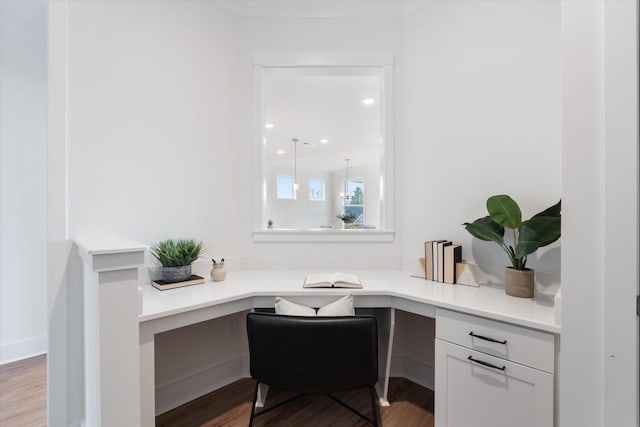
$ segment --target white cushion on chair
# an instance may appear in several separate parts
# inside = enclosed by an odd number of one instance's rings
[[[275,297],[275,313],[280,315],[303,316],[346,316],[355,315],[355,312],[352,295],[348,293],[348,295],[319,308],[317,312],[314,308],[291,302],[281,297]]]
[[[292,302],[280,297],[275,297],[275,313],[280,315],[303,316],[316,316],[316,310],[313,308],[298,304]]]
[[[352,294],[349,294],[345,296],[318,309],[317,316],[346,316],[355,315],[355,313]]]

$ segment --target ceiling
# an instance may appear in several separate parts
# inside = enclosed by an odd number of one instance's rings
[[[390,18],[405,16],[428,4],[431,0],[313,0],[215,0],[214,3],[229,10],[236,15],[245,18],[350,18],[367,17]]]

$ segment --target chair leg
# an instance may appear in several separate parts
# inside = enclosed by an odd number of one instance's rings
[[[378,427],[378,412],[377,408],[376,395],[375,388],[373,387],[369,387],[370,391],[372,407],[372,416],[374,424],[375,427]]]
[[[325,395],[330,398],[342,406],[363,419],[373,426],[378,427],[378,421],[377,408],[375,394],[375,390],[373,387],[369,387],[371,399],[372,407],[372,414],[373,418],[371,419],[347,404],[329,393]]]
[[[251,410],[251,414],[250,418],[249,425],[248,427],[252,427],[252,426],[255,413],[256,402],[257,404],[258,389],[260,384],[257,380],[256,382],[256,386],[254,392]]]

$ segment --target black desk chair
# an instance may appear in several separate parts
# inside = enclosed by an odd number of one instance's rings
[[[375,316],[315,317],[287,316],[262,313],[248,313],[247,324],[250,358],[250,373],[256,384],[249,426],[252,426],[254,418],[292,401],[306,394],[324,394],[372,424],[378,426],[375,386],[378,378],[377,329]],[[369,387],[372,407],[372,420],[333,396],[329,393],[356,389]],[[255,414],[258,388],[261,383],[301,394]]]

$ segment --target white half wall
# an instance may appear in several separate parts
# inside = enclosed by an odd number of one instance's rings
[[[45,353],[47,344],[47,158],[47,3],[43,1],[10,1],[0,1],[0,364]]]

